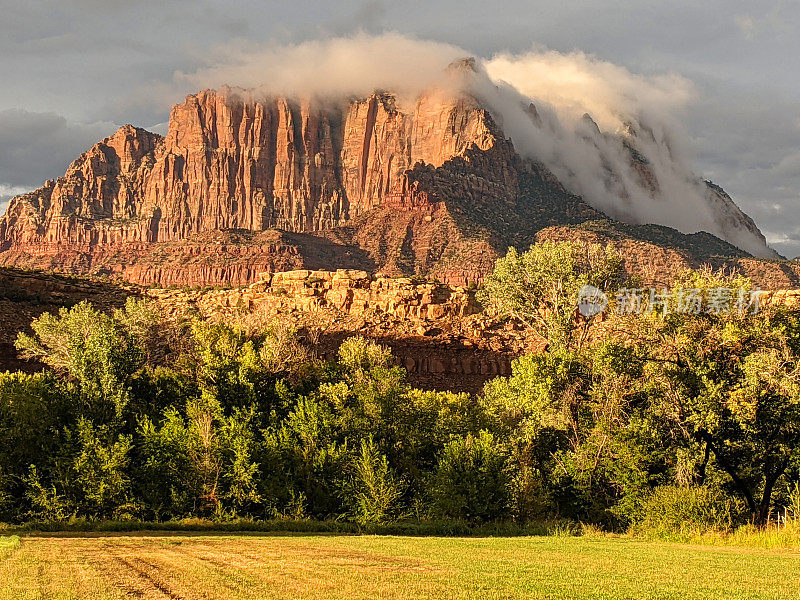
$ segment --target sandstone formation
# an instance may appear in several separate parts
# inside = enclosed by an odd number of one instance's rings
[[[377,95],[342,106],[326,106],[310,100],[293,101],[282,97],[251,101],[227,90],[200,92],[172,109],[167,138],[128,125],[91,148],[71,165],[64,177],[46,183],[41,189],[15,199],[0,225],[3,248],[24,247],[35,253],[47,245],[93,247],[131,242],[156,242],[180,240],[201,232],[223,229],[261,230],[274,228],[295,232],[309,232],[331,229],[383,203],[386,198],[399,207],[411,208],[427,203],[426,195],[405,173],[418,162],[436,166],[474,146],[484,151],[499,143],[489,114],[468,97],[421,96],[405,113],[397,109],[393,96]]]
[[[364,335],[390,347],[398,363],[409,371],[409,381],[418,387],[477,392],[488,378],[510,372],[511,360],[533,342],[517,325],[491,319],[482,313],[472,290],[401,278],[374,277],[362,271],[321,271],[301,270],[260,275],[259,281],[249,286],[219,289],[145,288],[88,278],[75,278],[0,267],[0,370],[11,369],[36,370],[42,365],[18,359],[13,343],[19,331],[28,331],[32,318],[85,300],[106,311],[122,306],[129,295],[151,298],[168,319],[179,320],[199,315],[207,319],[235,318],[241,315],[253,315],[296,325],[308,344],[322,357],[333,358],[341,341],[352,335]]]
[[[415,281],[409,278],[374,277],[364,271],[341,270],[334,271],[297,270],[285,272],[259,274],[259,281],[242,288],[201,291],[194,295],[194,302],[210,311],[239,310],[251,311],[258,308],[270,312],[301,312],[308,313],[331,309],[342,315],[360,316],[369,312],[383,313],[389,317],[414,322],[447,320],[470,316],[481,311],[473,290],[433,282]],[[149,296],[180,298],[189,292],[154,289],[146,292]]]
[[[487,113],[468,97],[422,96],[402,113],[391,96],[378,94],[345,105],[329,106],[308,100],[292,101],[285,98],[250,100],[228,90],[219,93],[206,90],[172,109],[169,132],[165,138],[127,125],[89,150],[70,166],[66,175],[14,200],[0,223],[0,248],[4,264],[115,274],[143,283],[243,283],[265,268],[309,266],[301,253],[291,260],[279,241],[261,245],[262,254],[275,257],[252,260],[253,251],[236,249],[232,243],[216,250],[227,257],[225,265],[211,265],[206,271],[187,269],[186,255],[196,254],[193,249],[161,248],[159,244],[192,239],[204,233],[221,230],[312,232],[332,229],[381,205],[401,212],[427,210],[439,213],[433,190],[425,190],[407,173],[417,162],[436,167],[474,147],[484,152],[506,142],[492,133],[495,127]],[[150,256],[173,251],[179,255],[169,261],[170,276],[148,264]],[[497,174],[510,187],[501,191],[507,196],[513,193],[512,173],[503,162]],[[505,147],[503,160],[513,159],[513,151]]]
[[[301,334],[320,356],[334,358],[341,342],[351,335],[367,336],[389,347],[398,363],[409,371],[409,381],[420,387],[461,391],[478,391],[491,377],[510,374],[511,361],[525,350],[538,347],[541,342],[536,336],[526,333],[519,324],[486,316],[476,299],[474,289],[404,278],[376,277],[365,272],[352,270],[318,271],[304,269],[288,272],[262,273],[256,283],[233,289],[195,290],[179,289],[147,289],[142,292],[157,302],[169,319],[179,320],[187,315],[199,315],[207,319],[233,319],[257,316],[268,321],[277,320],[297,326]]]
[[[511,361],[520,354],[541,347],[541,340],[513,321],[494,318],[486,314],[476,300],[474,289],[414,279],[376,276],[357,270],[319,271],[304,269],[287,272],[261,273],[253,284],[231,288],[201,289],[124,286],[103,280],[72,277],[0,268],[0,369],[37,369],[40,365],[18,359],[13,343],[18,331],[27,331],[33,317],[86,300],[104,311],[121,306],[129,295],[151,298],[167,319],[177,320],[199,316],[208,319],[234,319],[251,317],[295,325],[307,343],[322,357],[333,358],[340,343],[350,335],[364,335],[390,347],[398,363],[408,369],[410,382],[418,387],[477,392],[489,378],[510,373]],[[779,304],[800,310],[800,289],[780,289],[767,292],[761,298],[762,306]]]
[[[570,192],[543,164],[521,157],[482,102],[473,94],[444,87],[407,101],[385,92],[363,98],[335,100],[256,96],[240,90],[203,91],[173,107],[165,138],[128,125],[94,146],[71,164],[65,175],[11,201],[0,221],[0,264],[81,274],[100,274],[148,285],[239,285],[254,282],[259,272],[295,269],[359,269],[389,275],[426,275],[457,286],[480,282],[510,245],[524,247],[534,242],[538,231],[551,226],[574,225],[606,218]],[[658,190],[658,179],[635,149],[630,139],[631,165],[647,189]],[[720,189],[711,187],[723,217],[756,228]],[[466,60],[451,71],[450,77],[471,75],[475,65]],[[674,233],[695,259],[692,236]],[[746,255],[730,245],[719,244],[726,257]],[[534,122],[539,117],[533,104],[527,110]]]

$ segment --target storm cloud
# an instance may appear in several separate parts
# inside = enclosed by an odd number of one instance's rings
[[[36,187],[46,180],[63,174],[70,163],[95,142],[107,136],[116,129],[116,124],[109,122],[83,123],[69,123],[66,118],[55,113],[35,113],[20,109],[7,109],[0,112],[0,210],[4,211],[8,199]]]

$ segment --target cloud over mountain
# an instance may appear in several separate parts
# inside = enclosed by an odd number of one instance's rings
[[[485,102],[521,154],[546,164],[572,192],[583,196],[587,202],[615,218],[636,223],[659,223],[690,233],[703,230],[718,235],[757,255],[771,255],[748,226],[738,232],[740,216],[736,207],[725,206],[693,171],[689,140],[680,123],[684,113],[697,96],[691,81],[673,72],[644,76],[582,52],[561,53],[538,47],[519,54],[505,53],[475,59],[477,67],[467,80],[443,77],[446,65],[470,52],[452,44],[420,40],[394,32],[372,35],[361,32],[350,36],[328,38],[296,44],[236,45],[218,48],[208,57],[209,65],[192,72],[177,72],[174,84],[191,88],[229,85],[245,88],[255,95],[363,96],[382,89],[410,98],[429,88],[455,85],[464,86]],[[643,179],[642,164],[655,176]],[[536,118],[532,120],[529,105],[536,106]]]

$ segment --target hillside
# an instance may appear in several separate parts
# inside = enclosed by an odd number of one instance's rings
[[[614,220],[576,194],[541,161],[520,154],[498,120],[503,117],[474,85],[482,75],[469,60],[454,64],[441,85],[410,100],[384,91],[362,98],[261,97],[239,89],[206,90],[173,107],[166,138],[128,124],[78,157],[63,176],[45,183],[40,189],[14,198],[0,221],[0,265],[110,276],[142,284],[215,285],[252,283],[260,272],[301,268],[322,269],[353,268],[391,275],[426,275],[458,286],[480,281],[509,246],[526,247],[547,227],[573,226],[616,242],[643,241],[684,254],[688,262],[737,260],[753,255],[776,259],[757,227],[718,186],[698,180],[698,211],[711,214],[720,238],[704,232],[686,234],[665,225],[650,226]],[[647,129],[633,124],[618,135],[600,131],[587,115],[585,140],[597,134],[627,155],[626,182],[634,173],[638,197],[646,193],[652,202],[668,203],[655,162],[648,157]],[[532,127],[546,127],[533,104],[524,109]],[[632,205],[631,220],[637,218],[630,182],[617,192]],[[618,177],[609,163],[608,177]]]

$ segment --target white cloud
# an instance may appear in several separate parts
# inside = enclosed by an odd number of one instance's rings
[[[443,69],[455,59],[469,54],[466,50],[453,45],[432,41],[419,40],[393,32],[375,36],[361,32],[349,37],[328,38],[287,45],[271,43],[260,45],[242,42],[215,48],[209,55],[210,65],[190,73],[176,72],[175,83],[187,89],[216,88],[226,85],[245,88],[272,94],[310,95],[314,94],[335,96],[368,94],[377,89],[388,89],[400,93],[414,93],[440,80]]]
[[[31,187],[21,186],[14,186],[4,183],[0,183],[0,199],[6,199],[22,194],[31,190]]]
[[[724,214],[709,201],[707,189],[691,171],[692,155],[680,124],[681,115],[698,96],[691,81],[672,72],[642,76],[625,68],[580,52],[561,53],[538,47],[519,54],[504,53],[478,60],[479,72],[465,84],[487,104],[521,154],[545,163],[571,191],[614,218],[633,222],[666,224],[688,233],[707,230],[753,253],[769,254],[761,241],[744,227],[731,224],[730,214]],[[235,45],[216,49],[212,64],[191,73],[177,72],[175,82],[195,88],[229,85],[249,89],[251,94],[362,96],[382,88],[402,95],[417,93],[430,87],[458,84],[442,75],[447,64],[470,53],[454,45],[415,39],[396,33],[370,35],[362,32],[351,36],[310,41],[299,44]],[[630,153],[623,143],[623,137],[645,157],[661,188],[654,193],[631,165]],[[525,109],[532,102],[539,110],[543,123],[535,124]],[[599,132],[581,121],[587,112],[601,128]]]
[[[625,121],[633,117],[654,115],[662,119],[684,109],[695,97],[694,84],[680,75],[671,73],[648,76],[638,75],[623,67],[580,52],[563,53],[541,48],[517,55],[505,53],[496,55],[486,62],[487,73],[494,80],[507,81],[521,93],[531,98],[544,101],[554,106],[561,115],[576,120],[587,112],[602,129],[613,131],[623,126]]]
[[[22,186],[15,186],[0,182],[0,217],[4,214],[10,199],[18,195],[31,191],[32,187]]]

